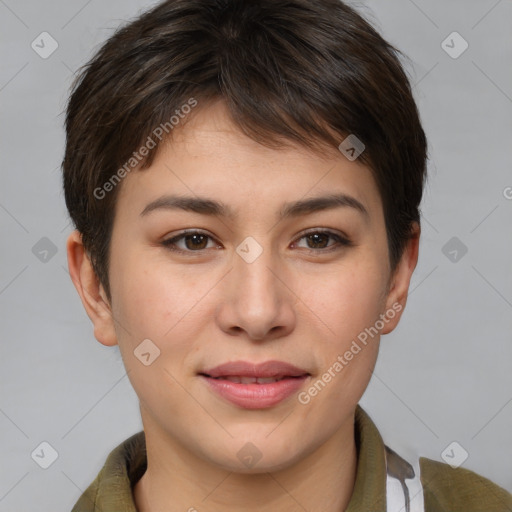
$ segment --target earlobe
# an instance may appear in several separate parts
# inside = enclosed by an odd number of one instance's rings
[[[79,231],[75,230],[69,235],[67,242],[67,253],[69,272],[74,285],[77,290],[86,311],[94,326],[94,336],[101,343],[109,346],[116,345],[117,341],[111,307],[107,299],[103,288],[93,268],[89,257],[87,254],[83,245],[81,235]]]
[[[385,313],[388,319],[384,328],[380,334],[387,334],[396,328],[406,305],[411,278],[418,261],[420,235],[421,231],[419,224],[415,222],[411,228],[411,235],[404,250],[401,258],[394,273],[389,291],[387,296]]]

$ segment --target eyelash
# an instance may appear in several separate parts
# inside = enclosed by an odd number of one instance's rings
[[[355,245],[348,238],[328,230],[322,230],[316,229],[302,234],[297,240],[298,241],[302,240],[302,239],[315,234],[319,234],[326,235],[336,240],[337,244],[334,244],[326,248],[312,249],[304,249],[311,253],[329,253],[336,250],[339,250],[345,247],[349,247]],[[185,254],[201,253],[207,249],[191,250],[187,250],[177,249],[175,246],[176,243],[187,236],[194,235],[194,234],[201,235],[214,240],[211,236],[204,232],[197,230],[186,230],[176,236],[161,242],[162,246],[171,251],[176,253]]]

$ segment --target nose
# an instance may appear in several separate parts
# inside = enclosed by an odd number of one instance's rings
[[[290,275],[286,271],[283,264],[273,257],[270,250],[264,250],[254,261],[248,262],[235,253],[233,267],[226,277],[219,304],[216,309],[216,321],[222,330],[231,335],[242,335],[251,340],[259,341],[276,338],[288,335],[295,328],[296,314],[294,307],[296,300],[290,281]]]

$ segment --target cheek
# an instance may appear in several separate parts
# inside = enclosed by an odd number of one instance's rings
[[[179,276],[172,275],[156,260],[150,260],[142,254],[138,254],[133,251],[130,256],[118,261],[112,279],[112,283],[117,299],[116,312],[119,316],[119,321],[124,320],[131,331],[148,337],[152,336],[159,338],[165,330],[165,326],[173,321],[169,317],[174,310],[179,309],[180,303],[184,299],[182,286],[179,282]]]
[[[161,316],[167,311],[172,310],[172,305],[177,302],[176,290],[170,293],[166,281],[156,269],[139,263],[135,257],[124,261],[118,268],[118,273],[119,278],[115,280],[115,291],[117,299],[116,312],[120,322],[124,322],[130,332],[135,336],[153,337],[159,338],[167,320]]]
[[[208,305],[204,298],[205,292],[216,283],[212,273],[205,272],[200,279],[177,266],[173,268],[156,258],[150,259],[142,254],[133,254],[118,265],[116,275],[112,280],[116,299],[115,315],[118,324],[117,328],[120,345],[125,345],[125,351],[132,350],[145,339],[151,339],[161,351],[161,360],[172,361],[172,367],[178,366],[192,349],[191,341],[198,338],[195,334],[200,327],[202,318],[209,318],[204,309]]]
[[[325,279],[323,286],[315,291],[308,306],[316,313],[326,327],[322,329],[326,334],[317,345],[317,354],[321,367],[319,378],[330,370],[331,374],[324,376],[329,382],[326,392],[322,391],[322,399],[318,401],[318,406],[328,409],[339,405],[340,396],[357,401],[366,388],[377,358],[380,336],[375,330],[375,326],[383,307],[383,291],[386,275],[376,259],[367,262],[362,259],[358,263],[332,274],[329,279]]]
[[[329,340],[335,339],[335,345],[340,349],[348,342],[366,328],[374,324],[382,309],[385,278],[383,271],[378,264],[360,263],[326,276],[322,286],[308,287],[313,291],[307,303],[329,328]]]
[[[201,295],[199,287],[185,286],[185,277],[178,272],[171,273],[156,261],[144,263],[149,259],[134,255],[119,264],[115,280],[115,306],[116,328],[120,349],[129,378],[141,402],[151,410],[156,410],[164,403],[175,403],[184,392],[178,383],[182,380],[179,374],[184,362],[192,349],[191,340],[195,339],[194,330],[197,326],[197,315],[201,315],[201,308],[196,305]],[[149,353],[148,361],[144,362],[142,353]]]

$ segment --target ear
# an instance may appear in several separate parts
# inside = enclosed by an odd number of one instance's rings
[[[108,346],[112,346],[117,344],[117,339],[114,327],[114,322],[112,310],[103,287],[100,283],[94,271],[89,257],[84,248],[81,235],[78,230],[74,230],[67,239],[67,253],[69,272],[74,285],[77,290],[86,311],[94,326],[94,336],[101,343]]]
[[[385,303],[387,315],[387,320],[380,334],[387,334],[394,330],[398,324],[406,305],[410,282],[414,270],[417,264],[419,249],[419,242],[421,230],[418,223],[414,222],[411,227],[411,234],[400,260],[390,280],[389,286]]]

